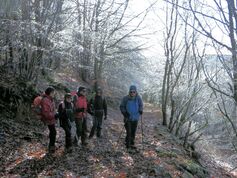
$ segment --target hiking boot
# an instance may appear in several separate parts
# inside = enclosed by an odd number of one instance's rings
[[[98,130],[96,134],[98,138],[101,138],[101,130]]]
[[[82,140],[81,144],[83,145],[81,146],[85,146],[89,144],[85,141],[87,140]]]
[[[127,147],[127,152],[131,154],[133,154],[135,150],[130,147],[128,149]]]
[[[48,151],[50,153],[55,153],[56,149],[56,147],[54,146],[49,146]]]
[[[135,145],[131,145],[130,148],[133,149],[137,149],[137,147]]]
[[[101,134],[101,133],[97,133],[96,135],[99,139],[100,138],[102,137]]]
[[[78,145],[78,141],[76,137],[75,136],[73,143],[73,145],[77,147]]]
[[[65,147],[65,152],[68,153],[72,153],[72,147]]]
[[[128,153],[133,154],[139,153],[140,152],[136,149],[132,149],[131,147],[127,149]]]
[[[80,145],[77,143],[73,143],[74,148],[75,147],[78,147]]]
[[[83,146],[87,146],[89,144],[87,142],[83,142],[82,145]]]

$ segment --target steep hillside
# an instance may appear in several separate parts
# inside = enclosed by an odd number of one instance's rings
[[[83,176],[88,177],[170,177],[181,177],[185,178],[200,177],[232,177],[224,172],[221,168],[213,168],[209,171],[198,164],[195,160],[191,159],[187,152],[182,147],[177,139],[168,133],[167,129],[161,125],[160,115],[160,111],[150,105],[146,105],[143,117],[143,138],[141,131],[141,122],[139,123],[136,141],[138,151],[129,151],[125,148],[124,143],[125,131],[124,133],[122,118],[120,112],[116,109],[109,109],[108,119],[104,121],[103,136],[101,139],[96,138],[90,139],[88,147],[74,147],[72,153],[66,153],[64,150],[64,131],[59,127],[57,127],[57,150],[55,154],[51,155],[47,154],[46,150],[47,144],[47,130],[35,117],[23,122],[6,121],[2,117],[1,122],[1,144],[1,161],[1,177],[43,177],[47,176],[54,177],[79,177]],[[90,128],[92,123],[92,118],[89,118]]]

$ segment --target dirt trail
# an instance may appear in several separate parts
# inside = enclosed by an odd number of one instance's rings
[[[85,147],[79,146],[73,148],[73,153],[68,153],[64,152],[64,133],[61,128],[57,127],[57,149],[56,153],[52,155],[48,155],[45,148],[47,147],[47,129],[41,137],[31,138],[24,137],[19,138],[19,135],[15,135],[15,139],[10,141],[17,144],[12,147],[8,147],[8,150],[1,150],[2,158],[0,174],[1,177],[82,177],[130,177],[183,177],[183,171],[178,164],[184,161],[190,159],[186,154],[181,147],[175,140],[173,136],[168,133],[165,127],[161,126],[160,121],[160,112],[151,106],[147,105],[143,117],[143,127],[144,135],[142,140],[141,127],[141,122],[139,122],[136,140],[136,145],[139,151],[136,153],[131,153],[126,150],[124,145],[125,131],[123,128],[122,116],[118,110],[109,109],[108,119],[104,122],[103,137],[99,139],[95,137],[87,141],[89,145]],[[221,173],[220,169],[216,168],[220,171],[218,175],[218,171],[209,177],[229,177]],[[162,149],[166,151],[165,154],[160,154]],[[89,120],[89,127],[91,127],[91,117]]]

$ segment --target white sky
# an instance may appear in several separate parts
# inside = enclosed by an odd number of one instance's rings
[[[162,46],[163,44],[163,35],[165,15],[163,10],[162,9],[164,2],[163,0],[130,0],[129,3],[129,9],[133,12],[137,14],[143,11],[155,2],[157,2],[153,8],[152,7],[146,18],[144,23],[143,24],[146,28],[144,29],[144,33],[153,33],[153,35],[145,36],[148,38],[143,40],[142,42],[147,42],[147,46],[150,46],[148,50],[143,51],[143,53],[146,57],[151,58],[155,56],[165,55],[164,54],[164,50]],[[225,41],[225,43],[229,43],[229,39],[224,35],[222,31],[217,28],[214,28],[213,31],[215,35],[215,37],[220,39],[221,41]],[[207,53],[214,54],[215,54],[215,50],[214,49],[209,47],[207,50]],[[207,2],[210,4],[211,8],[215,6],[214,5],[212,1],[208,0]],[[225,49],[224,53],[228,53]],[[204,37],[202,41],[205,41]]]
[[[155,8],[152,8],[146,17],[144,22],[142,26],[144,29],[142,32],[142,34],[148,34],[150,35],[145,35],[144,38],[140,39],[142,40],[142,43],[146,42],[149,49],[144,51],[143,52],[146,57],[151,57],[158,54],[158,55],[162,55],[164,54],[163,50],[161,46],[162,42],[162,31],[163,25],[160,24],[163,24],[158,22],[159,17],[157,16],[156,15]],[[149,7],[151,7],[149,6],[158,0],[130,0],[129,3],[129,10],[130,10],[136,14],[137,14],[143,11]]]

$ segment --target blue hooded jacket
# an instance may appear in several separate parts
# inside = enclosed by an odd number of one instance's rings
[[[122,113],[127,113],[125,112],[129,113],[129,117],[128,120],[134,121],[138,121],[140,116],[139,111],[143,111],[143,103],[141,98],[138,94],[134,97],[132,97],[129,95],[125,96],[122,101],[120,105],[120,109]],[[131,87],[130,85],[130,90],[128,91],[133,91],[131,90],[137,91],[136,88],[136,86],[132,85]]]

